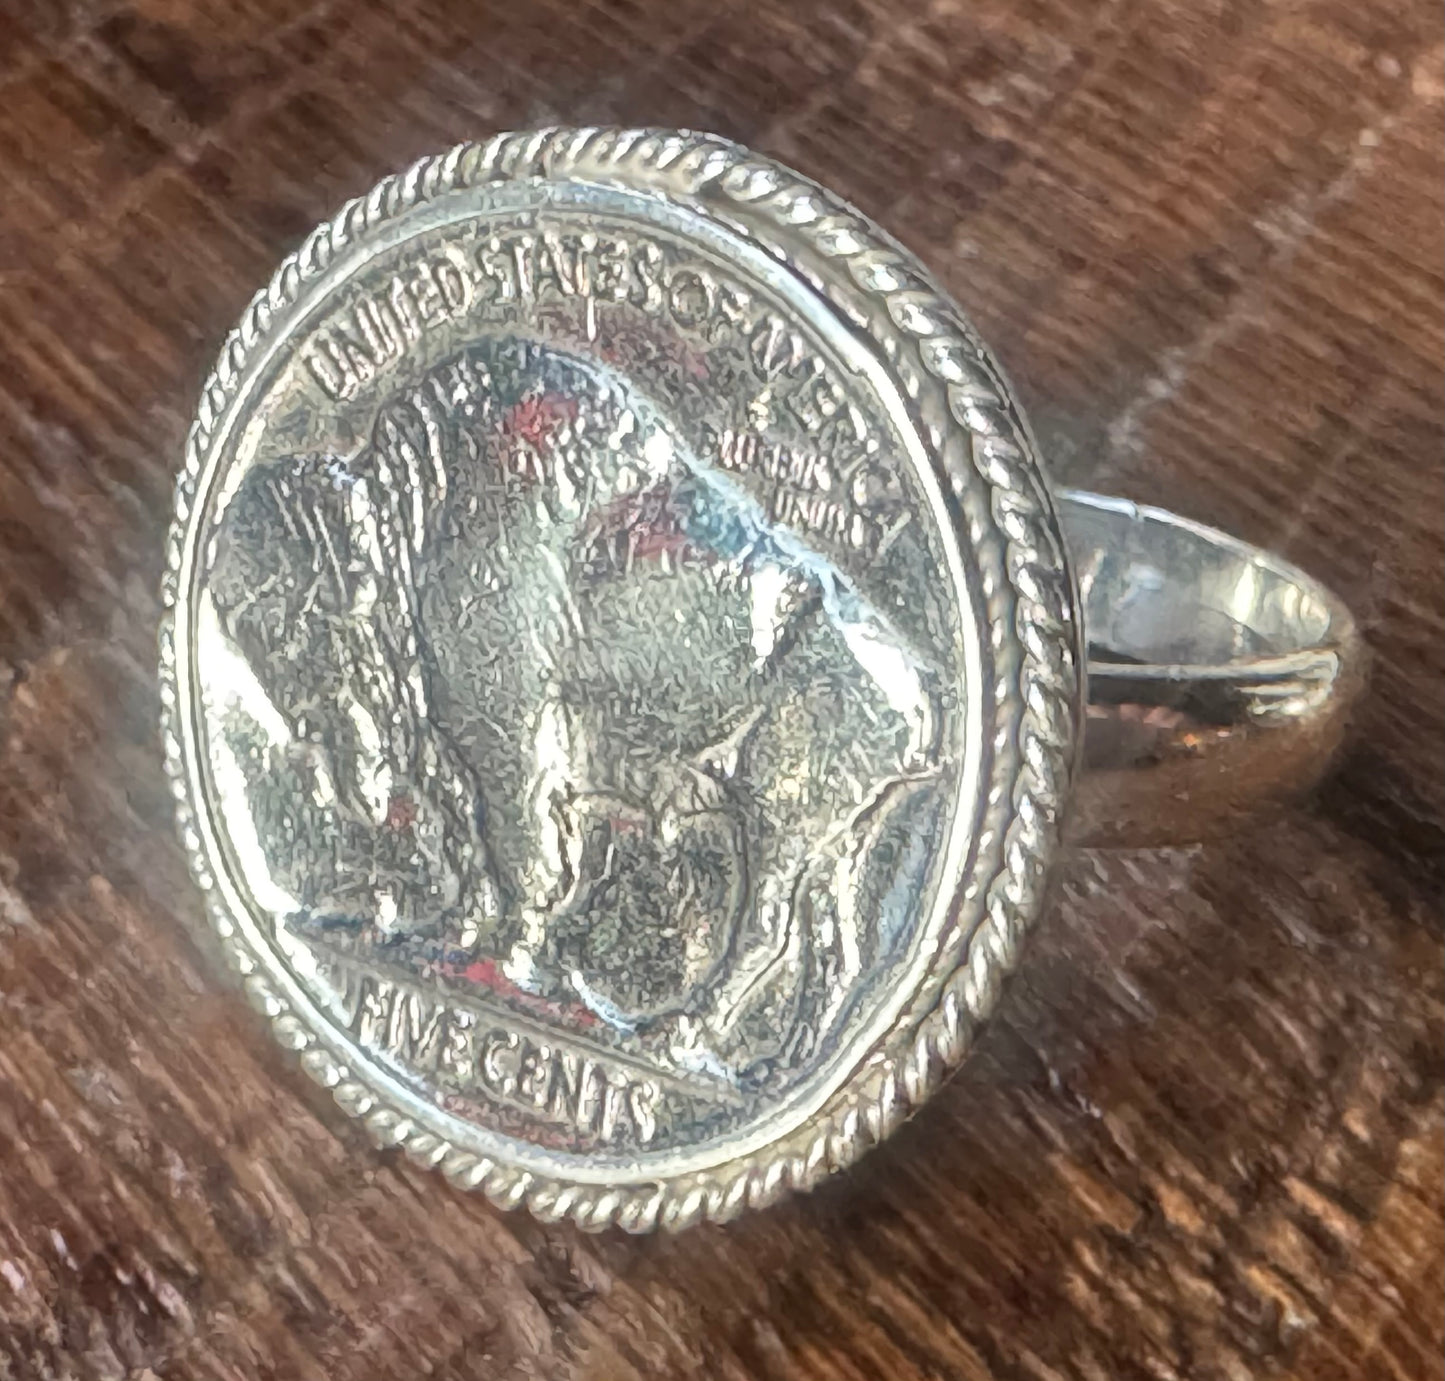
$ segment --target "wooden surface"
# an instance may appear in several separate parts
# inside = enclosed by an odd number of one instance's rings
[[[1445,823],[1441,523],[1442,29],[1427,0],[597,0],[131,0],[0,0],[0,1378],[698,1378],[1058,1381],[1437,1378],[1445,1332],[1440,884]],[[539,1226],[380,1154],[289,1064],[222,978],[170,826],[154,731],[156,594],[169,491],[193,397],[224,332],[285,250],[342,199],[421,153],[492,130],[554,121],[683,123],[738,137],[834,185],[936,265],[1007,362],[1059,474],[1169,505],[1279,548],[1345,592],[1369,631],[1376,681],[1342,772],[1312,807],[1232,842],[1188,851],[1075,855],[1001,1015],[964,1072],[889,1145],[815,1195],[724,1228],[642,1240]]]

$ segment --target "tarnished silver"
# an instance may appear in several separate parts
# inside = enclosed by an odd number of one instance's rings
[[[1237,756],[1276,763],[1228,808],[1278,795],[1335,736],[1358,660],[1349,614],[1298,570],[1173,516],[1080,494],[1054,502],[1002,375],[961,314],[908,254],[856,211],[796,174],[718,138],[665,131],[550,130],[460,146],[383,182],[309,237],[252,303],[204,389],[178,489],[161,644],[165,739],[184,839],[217,931],[277,1035],[374,1135],[506,1205],[636,1230],[723,1218],[814,1182],[887,1133],[967,1051],[1039,907],[1078,753],[1087,679],[1070,548],[1090,631],[1091,735],[1115,767],[1087,799],[1090,833],[1135,835]],[[1156,804],[1132,815],[1115,788],[1120,778],[1155,786]]]

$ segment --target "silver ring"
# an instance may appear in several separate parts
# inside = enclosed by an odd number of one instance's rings
[[[797,173],[716,137],[667,131],[550,129],[462,145],[385,180],[314,231],[250,304],[203,389],[177,490],[161,641],[165,742],[181,833],[212,920],[251,1000],[307,1071],[374,1135],[504,1206],[637,1231],[726,1218],[817,1182],[890,1132],[965,1055],[1020,954],[1066,820],[1082,838],[1124,841],[1197,833],[1298,790],[1322,770],[1362,681],[1359,639],[1344,606],[1300,570],[1208,528],[1117,500],[1051,490],[1003,375],[962,314],[916,261],[857,211]]]
[[[1057,494],[1062,527],[1078,580],[1088,651],[1084,770],[1070,801],[1065,833],[1080,843],[1134,845],[1187,843],[1229,830],[1308,791],[1329,767],[1365,681],[1366,654],[1353,618],[1339,599],[1298,567],[1220,531],[1160,509],[1067,489]]]

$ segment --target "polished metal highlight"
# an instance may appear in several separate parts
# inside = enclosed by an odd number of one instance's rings
[[[1223,833],[1295,799],[1319,781],[1342,740],[1352,707],[1364,687],[1366,656],[1354,619],[1338,597],[1291,563],[1219,531],[1163,510],[1067,489],[1057,496],[1062,525],[1077,574],[1089,652],[1083,771],[1070,802],[1065,834],[1076,842],[1135,846],[1186,843]]]
[[[664,131],[549,130],[461,146],[387,180],[316,231],[252,303],[205,388],[178,489],[161,644],[166,744],[183,836],[217,931],[276,1034],[375,1136],[508,1206],[635,1230],[723,1218],[813,1183],[887,1133],[965,1053],[1038,909],[1078,756],[1087,667],[1078,600],[1087,613],[1088,751],[1104,767],[1080,792],[1086,834],[1132,838],[1267,801],[1324,758],[1358,678],[1354,629],[1340,605],[1294,568],[1174,516],[1077,493],[1054,502],[998,366],[921,268],[859,213],[796,174],[718,138]],[[1128,781],[1154,798],[1142,811],[1126,803]]]

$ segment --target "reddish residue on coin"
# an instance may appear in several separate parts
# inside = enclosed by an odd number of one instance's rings
[[[492,959],[482,959],[471,962],[460,974],[463,979],[503,996],[517,1000],[522,1006],[565,1018],[578,1025],[592,1026],[597,1024],[599,1018],[589,1009],[577,1003],[559,1004],[529,992],[509,979]]]
[[[386,827],[394,831],[399,831],[409,828],[415,821],[417,813],[416,804],[408,794],[394,794],[389,798],[385,820]]]
[[[613,563],[624,566],[671,557],[679,562],[706,559],[709,553],[689,541],[675,504],[671,486],[663,481],[636,493],[623,495],[608,504],[598,517],[589,545],[605,566]]]
[[[556,432],[563,423],[574,421],[579,413],[577,399],[555,392],[547,392],[539,395],[528,395],[507,410],[500,422],[502,434],[507,439],[525,444],[540,452],[549,446]]]

